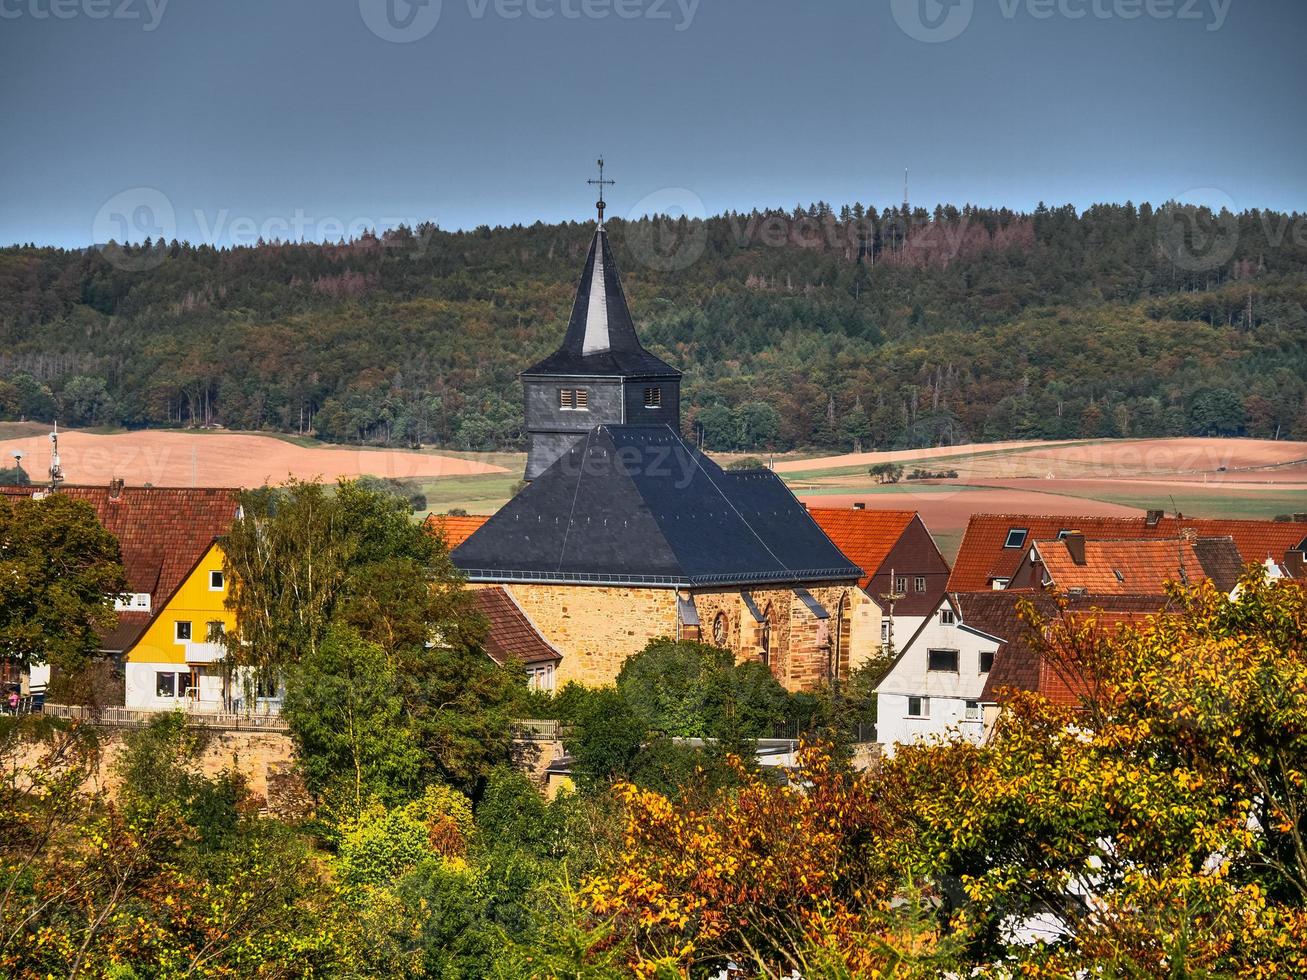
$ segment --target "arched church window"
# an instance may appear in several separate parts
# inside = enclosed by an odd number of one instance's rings
[[[728,626],[725,613],[719,612],[714,619],[712,629],[713,642],[720,647],[726,647],[728,638]]]

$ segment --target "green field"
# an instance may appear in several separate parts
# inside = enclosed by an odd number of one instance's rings
[[[1168,505],[1168,513],[1177,512],[1194,517],[1237,519],[1268,519],[1280,515],[1307,512],[1307,492],[1299,491],[1268,489],[1223,493],[1218,491],[1190,492],[1179,490],[1168,494],[1163,498]],[[1126,484],[1120,492],[1070,495],[1144,509],[1160,505],[1158,494],[1132,493]]]

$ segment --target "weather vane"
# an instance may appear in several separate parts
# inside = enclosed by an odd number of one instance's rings
[[[598,223],[599,227],[603,227],[605,210],[604,191],[605,186],[612,186],[616,182],[610,179],[606,180],[603,175],[605,164],[602,155],[597,162],[599,173],[598,179],[590,179],[586,182],[591,185],[595,185],[599,187],[599,199],[596,205],[598,212]]]

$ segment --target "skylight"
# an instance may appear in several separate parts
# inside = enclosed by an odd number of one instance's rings
[[[1009,530],[1004,546],[1005,548],[1014,549],[1023,547],[1027,538],[1028,530],[1019,528],[1013,528]]]

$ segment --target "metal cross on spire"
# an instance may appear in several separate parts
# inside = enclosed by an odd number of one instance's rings
[[[598,179],[588,179],[587,184],[598,186],[599,190],[599,199],[596,205],[598,212],[598,226],[602,229],[604,222],[604,212],[606,207],[604,199],[604,190],[605,186],[612,186],[616,182],[610,179],[606,180],[603,175],[605,164],[603,157],[600,157],[597,162],[599,173]]]

